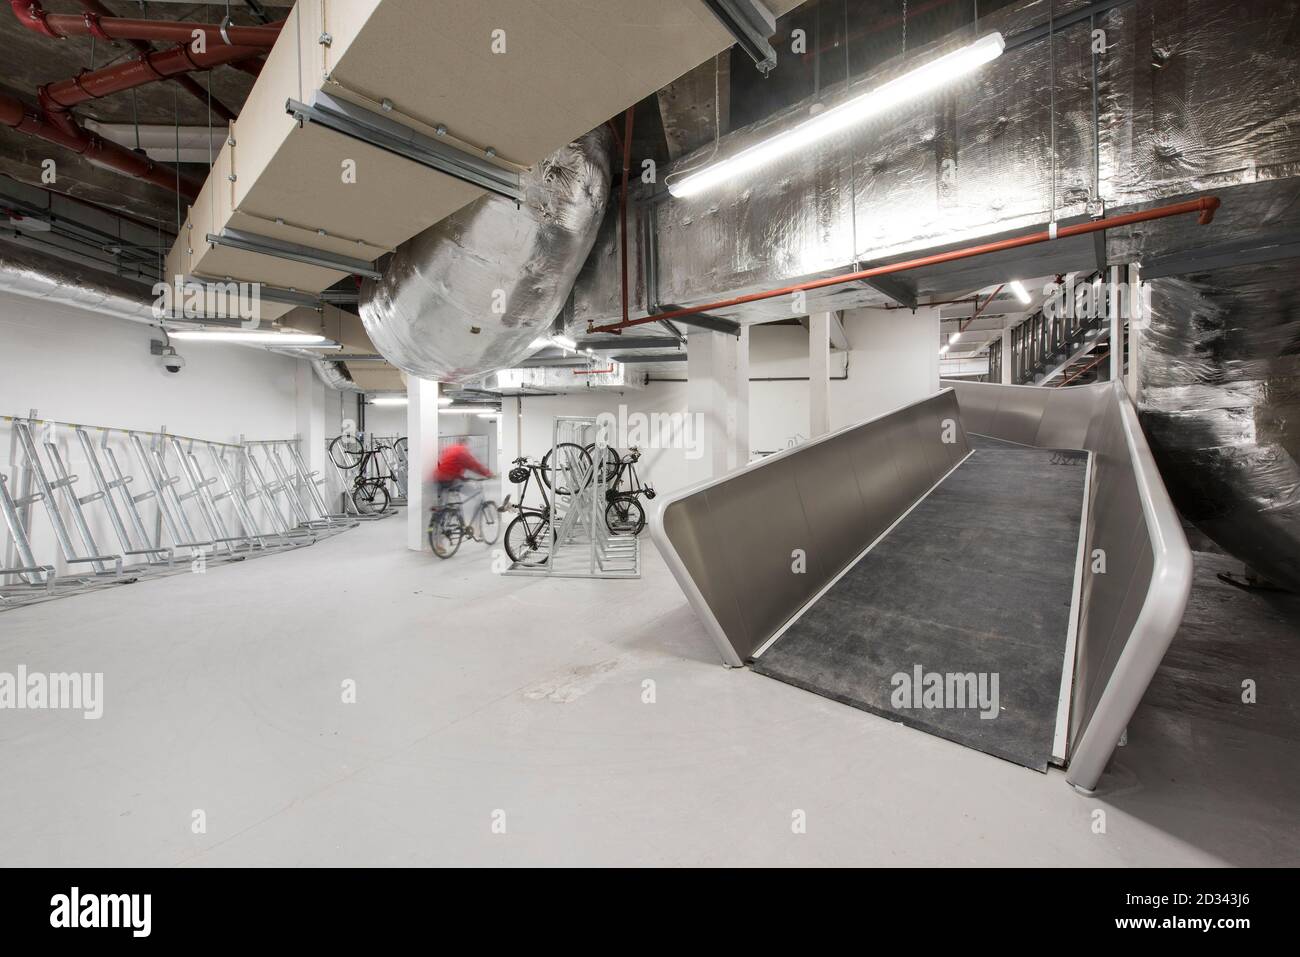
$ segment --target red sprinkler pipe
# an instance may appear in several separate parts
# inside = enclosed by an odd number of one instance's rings
[[[211,111],[227,122],[236,119],[236,114],[216,98],[211,96],[208,90],[198,84],[193,78],[186,74],[181,74],[170,79],[193,97],[211,106]],[[113,13],[97,0],[80,0],[81,5],[88,16],[103,17],[112,17]],[[130,46],[142,55],[154,52],[154,48],[148,41],[136,39],[127,41]]]
[[[284,22],[256,26],[214,25],[183,21],[165,21],[119,18],[106,11],[90,10],[82,14],[51,14],[46,12],[37,0],[10,0],[14,13],[26,28],[53,38],[62,39],[72,36],[93,36],[106,41],[133,40],[174,42],[188,45],[193,42],[195,30],[202,32],[205,46],[245,46],[265,50],[273,46]]]
[[[601,369],[579,370],[574,370],[573,375],[589,375],[611,373],[615,371],[615,366],[610,366],[609,368]]]
[[[28,107],[19,100],[0,94],[0,123],[79,153],[92,163],[141,179],[172,191],[179,191],[182,196],[192,200],[197,196],[200,186],[187,178],[179,178],[179,189],[175,170],[152,161],[145,156],[81,128],[68,116],[64,116],[64,122],[55,125],[42,111]]]
[[[976,296],[977,305],[972,314],[972,316],[963,323],[959,321],[959,325],[958,334],[963,333],[969,325],[975,321],[989,304],[996,299],[1006,284],[999,284],[996,290],[986,299],[982,305],[978,303],[978,296]]]
[[[1199,213],[1198,222],[1202,225],[1209,225],[1221,203],[1218,197],[1208,196],[1199,199],[1059,228],[1054,233],[1050,230],[880,266],[845,274],[660,313],[601,326],[588,326],[588,333],[617,332],[628,327],[730,308],[748,303],[770,299],[800,291],[808,291],[969,258],[1124,226],[1189,213]]]
[[[40,105],[49,112],[65,111],[83,102],[193,71],[200,71],[258,54],[258,49],[236,46],[209,47],[204,53],[194,53],[187,45],[144,55],[139,59],[92,71],[85,71],[73,78],[44,85],[39,90]]]

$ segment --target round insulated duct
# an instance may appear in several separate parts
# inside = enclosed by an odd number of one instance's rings
[[[1283,261],[1152,281],[1150,326],[1142,331],[1142,421],[1171,497],[1183,515],[1223,548],[1258,573],[1280,585],[1300,592],[1300,283],[1293,261]]]
[[[554,153],[521,177],[526,196],[522,204],[489,193],[403,244],[394,252],[383,279],[363,282],[359,308],[367,332],[378,351],[395,366],[409,374],[444,382],[458,382],[518,363],[528,352],[531,341],[544,333],[559,314],[592,247],[610,194],[610,135],[603,125]]]

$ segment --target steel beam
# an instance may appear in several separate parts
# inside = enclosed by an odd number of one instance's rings
[[[206,238],[209,243],[261,254],[276,258],[299,262],[379,280],[384,274],[376,270],[372,262],[339,255],[325,251],[244,231],[225,228],[218,234],[207,234]]]
[[[1244,240],[1196,248],[1142,261],[1141,275],[1144,280],[1178,275],[1214,269],[1276,261],[1300,256],[1300,236],[1292,232],[1280,235],[1258,236]]]
[[[776,65],[777,59],[776,54],[768,39],[775,31],[775,18],[758,0],[703,0],[704,3],[755,64],[760,73],[767,75]]]

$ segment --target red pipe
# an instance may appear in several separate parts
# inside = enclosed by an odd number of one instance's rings
[[[981,306],[978,302],[978,296],[976,296],[976,307],[971,316],[964,324],[959,321],[959,326],[958,333],[962,334],[965,330],[984,310],[998,296],[1005,284],[1000,284],[990,297],[988,297]]]
[[[611,373],[615,371],[615,366],[610,366],[609,368],[601,369],[579,370],[574,370],[573,375],[587,375]]]
[[[1097,366],[1108,358],[1110,350],[1109,349],[1096,358],[1090,363],[1073,375],[1061,382],[1057,387],[1062,387],[1073,381]]]
[[[1059,228],[1055,232],[1045,231],[965,248],[821,279],[651,315],[600,326],[588,326],[588,333],[618,332],[627,327],[677,318],[770,299],[800,291],[808,291],[969,258],[1105,230],[1193,212],[1199,213],[1198,222],[1203,225],[1209,225],[1221,203],[1218,197],[1210,196],[1185,202]]]
[[[228,122],[236,118],[236,114],[217,99],[211,96],[209,91],[197,83],[193,78],[186,74],[176,76],[171,79],[193,97],[209,105],[213,112]],[[112,12],[97,0],[80,0],[81,5],[88,15],[100,17],[113,17]],[[153,46],[145,40],[128,40],[129,45],[138,52],[145,54],[154,52]]]
[[[622,182],[620,201],[621,234],[620,239],[621,271],[621,293],[622,323],[629,324],[628,241],[627,204],[628,186],[633,127],[634,108],[629,107],[625,113],[625,129],[622,140],[623,151]]]
[[[248,26],[228,25],[223,28],[219,25],[180,21],[163,21],[120,18],[91,9],[82,14],[51,14],[46,12],[37,0],[10,0],[14,13],[26,28],[53,38],[62,39],[72,36],[92,36],[109,41],[151,40],[189,44],[194,41],[194,31],[202,31],[205,46],[247,46],[264,50],[273,47],[284,21],[268,25]]]
[[[74,151],[93,163],[146,181],[172,191],[178,191],[185,197],[192,200],[197,196],[200,185],[183,177],[178,182],[175,170],[152,161],[145,156],[81,128],[68,116],[64,116],[63,122],[55,124],[40,110],[28,107],[19,100],[0,94],[0,123]]]
[[[44,85],[39,90],[40,103],[50,113],[66,110],[87,101],[192,71],[206,69],[255,55],[258,51],[250,47],[226,46],[210,48],[202,54],[194,53],[185,45],[143,56],[139,59],[92,71],[85,71],[73,78]]]

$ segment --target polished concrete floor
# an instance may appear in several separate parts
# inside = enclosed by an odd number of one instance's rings
[[[1298,604],[1239,592],[1204,571],[1194,602],[1236,629],[1210,656],[1175,650],[1095,796],[1075,793],[1057,770],[1041,774],[742,670],[725,670],[648,540],[642,581],[539,580],[494,576],[487,551],[475,546],[447,562],[403,550],[401,519],[368,525],[296,552],[0,613],[0,671],[103,672],[105,705],[98,722],[67,711],[0,711],[0,863],[11,865],[975,865],[1300,864],[1300,742],[1294,706],[1297,685],[1276,658],[1295,660]],[[1242,706],[1231,693],[1243,677],[1259,677],[1260,704]],[[1250,612],[1272,623],[1273,643],[1253,648]],[[347,681],[355,682],[356,703],[341,700]]]

